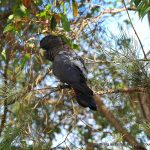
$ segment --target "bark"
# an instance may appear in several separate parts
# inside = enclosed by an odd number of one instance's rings
[[[99,112],[103,114],[110,123],[114,126],[117,131],[123,135],[123,139],[129,143],[132,147],[134,147],[135,150],[146,150],[141,144],[137,142],[135,138],[124,128],[122,126],[119,120],[113,115],[111,111],[109,111],[107,107],[104,104],[100,97],[100,96],[95,94],[94,97],[96,103],[98,107]]]

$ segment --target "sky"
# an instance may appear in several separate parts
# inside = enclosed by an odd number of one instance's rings
[[[129,11],[130,16],[132,20],[133,25],[142,43],[144,47],[145,52],[148,53],[146,52],[150,51],[149,44],[150,46],[150,24],[149,24],[147,15],[142,19],[139,18],[138,13],[132,12],[134,11]],[[121,13],[124,14],[120,17],[119,22],[118,20],[117,22],[115,17],[113,17],[107,20],[108,24],[105,26],[115,35],[119,35],[120,31],[119,29],[118,31],[118,23],[122,23],[124,19],[125,20],[128,20],[128,17],[126,12]],[[136,36],[134,31],[133,28],[127,28],[125,25],[123,29],[125,31],[130,35],[128,36],[130,36],[136,39],[136,40],[139,45],[139,41],[137,40],[137,36]]]

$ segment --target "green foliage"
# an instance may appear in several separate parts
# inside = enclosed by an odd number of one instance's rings
[[[11,126],[8,126],[5,128],[3,140],[2,140],[0,145],[0,149],[4,150],[5,149],[6,150],[11,149],[11,144],[17,140],[16,138],[20,136],[21,132],[21,127],[16,126],[15,128],[10,125]]]
[[[136,7],[138,10],[140,17],[142,18],[147,14],[150,12],[150,1],[148,0],[132,0],[131,3],[134,3]]]
[[[4,28],[3,33],[9,32],[15,30],[14,26],[10,23],[11,24],[9,24]]]
[[[149,97],[143,96],[143,93],[138,93],[134,91],[130,92],[117,92],[120,91],[139,87],[146,90],[144,94],[148,94],[150,82],[149,65],[148,59],[141,59],[141,51],[138,46],[134,43],[135,39],[127,35],[124,31],[120,30],[120,35],[114,36],[105,29],[106,22],[110,19],[116,18],[120,20],[118,16],[103,14],[103,10],[110,8],[119,9],[123,6],[120,1],[94,1],[60,0],[62,1],[34,0],[30,1],[24,0],[3,0],[0,4],[0,51],[1,55],[0,60],[0,115],[2,120],[4,117],[4,124],[0,121],[2,128],[0,144],[0,149],[50,149],[61,142],[57,139],[62,137],[67,139],[59,147],[58,149],[68,148],[77,149],[81,148],[86,149],[90,149],[89,145],[95,144],[111,138],[122,144],[122,134],[118,132],[106,118],[103,113],[96,112],[92,112],[88,109],[80,107],[72,96],[71,90],[67,89],[61,91],[56,86],[60,83],[55,80],[51,72],[51,63],[44,58],[39,49],[39,43],[41,38],[48,34],[60,35],[65,42],[73,49],[78,51],[85,61],[90,74],[88,82],[89,86],[96,92],[106,93],[101,95],[103,101],[109,109],[121,123],[125,127],[127,126],[131,133],[136,139],[141,133],[144,137],[139,140],[147,139],[149,128],[148,117],[143,115],[140,102],[145,98],[142,107],[148,106],[149,102]],[[138,8],[140,16],[143,17],[149,10],[149,1],[139,1],[135,0],[131,2]],[[7,113],[5,118],[4,108],[7,103]],[[138,125],[140,119],[141,129]],[[105,145],[102,149],[108,149]],[[148,110],[148,107],[143,110]]]
[[[66,15],[65,14],[61,14],[61,18],[62,26],[63,27],[65,31],[69,32],[70,30],[70,22],[68,20]]]

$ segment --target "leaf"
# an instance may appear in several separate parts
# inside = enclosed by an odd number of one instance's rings
[[[61,18],[58,14],[54,14],[55,19],[58,25],[59,23],[60,25]]]
[[[21,60],[21,68],[23,69],[26,63],[30,58],[30,54],[28,53],[27,52]]]
[[[139,4],[140,4],[141,0],[131,0],[131,3],[134,3],[137,8]]]
[[[37,16],[44,17],[46,17],[46,11],[44,11],[39,14],[37,14]]]
[[[14,30],[14,26],[11,25],[13,24],[9,24],[4,28],[3,33],[4,33]]]
[[[20,5],[18,6],[20,7],[16,6],[14,7],[13,12],[14,18],[13,19],[21,20],[23,17],[27,17],[29,14],[29,10],[22,4]]]
[[[51,8],[51,4],[49,4],[45,7],[45,11],[48,11],[49,12]]]
[[[27,8],[29,8],[31,4],[31,0],[22,0],[23,5]]]
[[[66,14],[66,7],[64,1],[62,4],[63,9],[63,13]]]
[[[11,14],[8,18],[8,20],[12,20],[14,17],[13,13],[12,16]]]
[[[55,30],[57,23],[57,22],[54,15],[53,15],[51,19],[51,21],[50,26],[51,30]]]
[[[20,5],[20,10],[24,13],[26,13],[26,9],[27,10],[25,6],[24,5]]]
[[[146,7],[146,11],[145,9],[141,14],[142,19],[149,11],[150,13],[150,7],[148,7],[147,9]]]
[[[65,30],[68,32],[70,31],[70,22],[68,20],[67,16],[63,14],[61,14],[61,18],[62,26],[64,29]]]
[[[137,5],[137,8],[138,10],[142,8],[143,7],[145,3],[142,1]]]
[[[48,15],[50,11],[51,7],[51,5],[49,4],[47,5],[46,5],[45,9],[41,12],[38,14],[35,15],[41,17],[48,19],[49,17],[49,15]]]
[[[67,46],[68,45],[73,49],[79,50],[79,45],[73,43],[72,40],[71,40],[66,37],[62,35],[61,34],[61,38],[65,41],[66,44],[67,42]]]
[[[75,44],[72,44],[72,48],[78,50],[79,50],[79,45]]]
[[[144,1],[138,0],[134,0],[130,1],[133,2],[137,8],[138,12],[139,12],[139,16],[142,18],[150,11],[149,4],[149,0],[146,1],[142,0]]]
[[[4,49],[1,54],[2,58],[2,60],[6,60],[6,53]]]
[[[73,16],[76,17],[78,14],[78,3],[74,1],[72,3],[73,12]]]

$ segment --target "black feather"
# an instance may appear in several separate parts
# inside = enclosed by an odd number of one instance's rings
[[[62,38],[57,36],[50,35],[43,38],[40,43],[40,47],[46,50],[46,58],[53,62],[53,72],[54,74],[61,82],[66,83],[72,87],[75,90],[76,94],[77,101],[79,104],[80,105],[84,107],[88,107],[93,110],[97,110],[97,107],[93,98],[93,91],[87,86],[86,82],[87,78],[86,79],[87,72],[83,59],[79,56],[68,46],[66,44]]]

